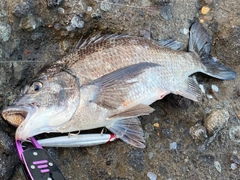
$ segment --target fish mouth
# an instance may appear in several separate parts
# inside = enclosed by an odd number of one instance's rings
[[[27,106],[10,106],[8,107],[2,111],[2,115],[5,120],[14,126],[17,127],[26,119],[30,116],[31,112],[33,112],[34,108],[35,107]]]
[[[39,108],[37,106],[29,105],[17,105],[13,106],[10,106],[3,110],[2,114],[3,118],[11,124],[17,127],[18,127],[16,132],[15,139],[18,140],[25,140],[33,136],[31,135],[36,135],[29,132],[31,132],[30,129],[25,128],[25,124],[35,117]],[[18,131],[22,130],[21,131],[21,132]]]
[[[39,134],[46,133],[55,132],[59,132],[57,128],[65,123],[70,120],[72,115],[73,114],[70,114],[75,112],[74,105],[72,106],[66,106],[61,107],[59,106],[47,107],[43,107],[39,105],[36,103],[30,103],[32,104],[22,105],[16,105],[10,106],[3,110],[2,114],[3,118],[13,125],[17,126],[17,129],[15,135],[15,139],[23,141],[29,139],[29,138]],[[71,112],[66,119],[66,115],[64,114],[66,111]]]

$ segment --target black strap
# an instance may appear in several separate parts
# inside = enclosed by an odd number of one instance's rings
[[[25,167],[26,167],[24,171],[26,172],[26,178],[32,177],[35,180],[65,180],[64,176],[63,175],[57,165],[51,157],[44,149],[32,148],[30,149],[28,149],[23,152],[23,159],[25,162]]]

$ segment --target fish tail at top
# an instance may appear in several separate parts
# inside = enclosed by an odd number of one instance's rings
[[[189,48],[188,47],[189,52],[193,52],[197,53],[200,57],[203,65],[205,66],[205,70],[203,73],[216,78],[224,80],[229,80],[234,79],[237,75],[237,73],[219,62],[216,61],[216,58],[214,58],[210,55],[211,51],[211,40],[210,36],[203,27],[201,23],[197,20],[191,25],[190,29]]]

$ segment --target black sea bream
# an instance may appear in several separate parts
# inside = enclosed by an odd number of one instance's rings
[[[160,45],[153,41],[143,38],[127,36],[111,35],[100,37],[96,37],[86,41],[73,53],[43,68],[38,74],[35,80],[30,84],[25,87],[22,93],[12,105],[3,110],[2,114],[5,119],[18,127],[16,133],[16,139],[23,140],[35,135],[47,132],[67,132],[78,131],[102,127],[106,127],[108,129],[125,142],[140,148],[145,148],[142,130],[138,117],[142,115],[147,115],[155,110],[149,106],[149,105],[170,93],[176,94],[197,102],[201,96],[201,92],[196,81],[191,76],[193,73],[200,72],[219,79],[226,80],[230,80],[236,78],[236,73],[213,59],[210,55],[210,49],[211,43],[209,35],[205,32],[201,24],[197,21],[190,27],[189,52],[178,51],[172,48],[174,43],[166,45]],[[13,121],[16,119],[24,120],[21,123]]]

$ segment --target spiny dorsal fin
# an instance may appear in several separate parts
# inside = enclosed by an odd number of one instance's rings
[[[148,115],[154,111],[154,109],[147,105],[141,104],[138,105],[126,110],[126,111],[110,116],[109,119],[122,118],[127,118],[139,116],[146,115]]]
[[[101,42],[109,40],[109,41],[118,39],[127,37],[131,37],[130,35],[126,35],[122,34],[123,35],[117,34],[111,34],[101,35],[101,33],[99,33],[91,37],[86,39],[87,40],[82,41],[82,38],[79,40],[75,48],[74,49],[74,50],[87,48],[88,46],[92,44],[101,43]]]
[[[145,141],[143,137],[143,132],[140,121],[139,120],[136,116],[135,118],[123,119],[116,121],[110,126],[105,127],[111,131],[111,132],[115,134],[117,138],[119,138],[126,143],[127,143],[136,147],[141,148],[145,148]]]
[[[124,101],[127,95],[128,94],[132,84],[137,83],[138,81],[136,77],[140,75],[142,73],[149,68],[151,68],[159,66],[158,64],[150,63],[141,63],[137,64],[125,67],[101,77],[96,80],[92,81],[89,85],[95,85],[97,88],[97,93],[95,97],[92,101],[101,106],[104,107],[111,109],[117,109]]]

